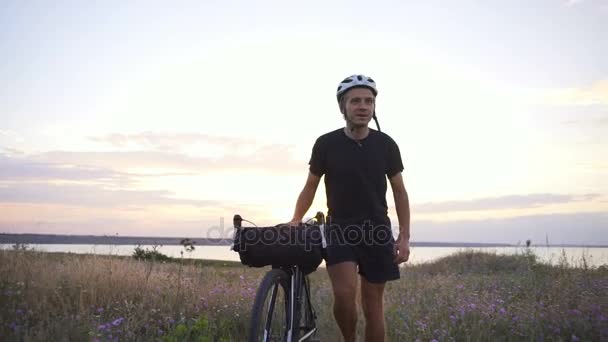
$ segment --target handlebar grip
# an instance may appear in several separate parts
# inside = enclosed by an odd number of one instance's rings
[[[323,212],[320,211],[316,213],[315,218],[317,222],[317,224],[325,224],[325,216]]]
[[[241,216],[237,214],[233,216],[233,225],[235,229],[241,229],[242,225],[242,220],[243,220]]]

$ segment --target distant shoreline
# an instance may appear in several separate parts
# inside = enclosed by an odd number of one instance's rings
[[[165,246],[175,245],[179,246],[184,238],[166,237],[113,236],[79,235],[29,234],[0,233],[0,244],[74,244],[97,245],[167,245]],[[525,247],[525,245],[518,245],[502,243],[480,243],[458,242],[421,242],[411,241],[411,247],[487,247]],[[195,245],[200,246],[226,246],[232,243],[232,238],[217,239],[203,238],[191,238]],[[565,244],[536,245],[534,244],[530,247],[551,247],[608,248],[608,245],[587,245]]]

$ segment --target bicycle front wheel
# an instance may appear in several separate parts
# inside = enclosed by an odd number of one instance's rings
[[[248,342],[254,342],[287,341],[289,322],[289,304],[290,277],[285,271],[278,269],[272,269],[264,277],[257,292],[253,307]]]

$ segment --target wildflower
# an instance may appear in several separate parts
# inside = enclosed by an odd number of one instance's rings
[[[16,312],[17,315],[22,315],[23,314],[23,310],[19,309],[17,309]]]
[[[99,307],[99,309],[98,307],[96,311],[99,315],[100,314],[104,311],[104,308],[102,307]]]
[[[500,308],[499,311],[500,314],[502,315],[506,314],[506,310],[504,308]]]
[[[574,342],[580,341],[580,337],[579,339],[576,335],[573,334],[571,337],[571,340]]]
[[[12,322],[9,326],[12,331],[14,332],[18,329],[18,325],[14,322]]]
[[[123,319],[125,318],[121,317],[117,319],[112,322],[112,325],[114,326],[118,326],[125,320]]]
[[[458,317],[454,315],[450,315],[449,317],[452,322],[456,322],[458,319]]]
[[[241,275],[238,277],[242,280],[243,280],[246,278],[242,275]]]

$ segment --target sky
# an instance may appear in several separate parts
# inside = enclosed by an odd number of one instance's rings
[[[317,137],[344,125],[334,94],[340,81],[351,74],[371,75],[378,84],[377,113],[381,128],[398,143],[405,166],[403,176],[412,207],[411,241],[532,243],[608,245],[608,0],[471,1],[177,1],[8,1],[0,6],[0,232],[137,236],[230,237],[232,216],[236,213],[261,226],[289,221],[306,178],[312,145]],[[307,217],[327,209],[322,181]],[[389,186],[389,214],[395,226],[398,222]]]

